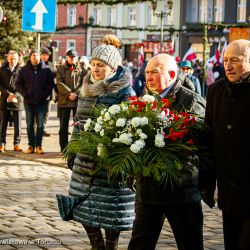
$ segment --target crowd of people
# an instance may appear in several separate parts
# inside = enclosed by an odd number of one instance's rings
[[[223,64],[207,65],[206,98],[202,97],[201,84],[201,66],[188,61],[183,61],[178,65],[174,58],[167,54],[159,54],[146,61],[138,68],[124,65],[119,50],[122,42],[114,35],[106,35],[103,39],[103,43],[94,48],[90,61],[78,60],[77,53],[74,49],[67,50],[65,61],[54,69],[48,62],[49,50],[44,47],[41,52],[34,49],[30,52],[29,60],[21,67],[18,62],[18,52],[8,51],[6,62],[0,69],[0,153],[5,151],[7,126],[11,115],[14,123],[13,151],[23,151],[20,146],[22,125],[21,120],[23,110],[25,110],[28,141],[28,148],[22,152],[28,154],[34,153],[43,154],[42,143],[43,136],[50,135],[45,129],[52,100],[56,100],[58,109],[59,129],[59,141],[61,152],[65,152],[69,141],[68,126],[71,113],[73,114],[75,125],[70,140],[74,140],[84,128],[88,119],[94,116],[94,108],[118,104],[134,96],[143,96],[146,92],[160,98],[172,99],[171,109],[179,112],[188,110],[189,114],[204,116],[204,123],[208,129],[198,138],[206,144],[210,160],[206,162],[207,168],[199,170],[202,159],[196,162],[193,173],[186,176],[184,181],[174,188],[160,183],[151,178],[140,175],[132,181],[135,185],[118,178],[111,186],[105,171],[96,173],[96,160],[90,155],[75,153],[68,158],[68,165],[72,172],[69,190],[69,195],[58,195],[58,203],[60,214],[66,205],[69,216],[63,220],[74,220],[82,224],[87,233],[93,250],[117,250],[120,232],[124,230],[133,230],[128,247],[131,250],[151,250],[155,249],[165,219],[167,219],[171,227],[179,250],[203,250],[203,216],[201,199],[212,209],[215,205],[215,190],[218,189],[218,206],[222,211],[225,250],[250,250],[250,185],[248,179],[250,168],[248,157],[248,143],[250,139],[249,125],[250,119],[247,112],[250,101],[250,41],[242,39],[231,42],[225,51]],[[106,236],[101,233],[103,228]]]

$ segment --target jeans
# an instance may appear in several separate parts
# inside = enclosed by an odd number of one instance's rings
[[[26,116],[27,131],[28,139],[28,145],[34,147],[42,146],[42,142],[44,126],[44,120],[47,104],[45,103],[43,104],[34,105],[32,104],[24,104]],[[36,131],[35,128],[35,121],[36,123]]]
[[[21,133],[22,129],[21,124],[22,115],[22,111],[16,110],[11,110],[5,109],[7,110],[0,110],[0,145],[5,145],[6,143],[6,135],[9,118],[12,112],[13,117],[14,129],[14,139],[13,144],[16,145],[20,144],[21,138]]]
[[[68,134],[69,122],[70,118],[71,110],[73,111],[73,117],[74,117],[76,112],[76,108],[64,108],[58,107],[58,116],[60,121],[59,138],[59,145],[60,143],[61,153],[65,149],[68,143]]]

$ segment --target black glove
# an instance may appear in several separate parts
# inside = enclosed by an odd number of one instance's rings
[[[132,177],[127,177],[126,180],[127,185],[129,189],[130,189],[134,192],[136,192],[136,180]]]
[[[209,189],[204,189],[206,190],[202,190],[200,191],[202,199],[210,208],[214,208],[215,204],[214,197],[214,191],[213,191]]]

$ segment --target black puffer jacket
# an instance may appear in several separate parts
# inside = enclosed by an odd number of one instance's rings
[[[94,176],[90,172],[95,166],[93,159],[84,155],[78,155],[75,157],[69,191],[70,196],[81,197],[85,197],[85,200],[78,205],[73,211],[73,219],[87,226],[116,230],[128,230],[132,228],[134,217],[134,205],[135,193],[132,191],[118,180],[114,185],[110,186],[107,179],[106,173],[104,172]],[[130,96],[134,96],[135,94],[131,87],[131,74],[120,67],[117,71],[116,75],[110,80],[95,84],[91,83],[89,75],[85,78],[78,103],[76,119],[82,121],[74,129],[73,134],[79,132],[84,124],[86,119],[92,116],[92,106],[98,104],[104,104],[108,106],[119,103]]]
[[[188,203],[195,201],[200,201],[201,199],[200,193],[198,189],[198,170],[194,170],[193,174],[187,175],[184,177],[182,185],[178,186],[177,185],[172,188],[171,185],[164,186],[155,181],[151,178],[147,177],[140,177],[137,181],[136,186],[137,198],[142,201],[149,204],[174,204],[172,205]],[[173,100],[172,108],[178,111],[182,111],[186,110],[194,114],[200,115],[204,115],[205,111],[205,100],[200,96],[193,91],[187,88],[182,85],[181,81],[177,81],[172,88],[165,98],[172,98]]]
[[[215,161],[217,179],[218,193],[218,204],[219,208],[228,213],[241,214],[250,214],[250,184],[249,180],[250,172],[249,147],[250,135],[250,118],[249,114],[250,100],[250,73],[242,78],[240,82],[233,84],[229,83],[227,79],[223,78],[210,86],[207,95],[207,102],[205,122],[212,130],[213,134],[212,134],[214,143]]]

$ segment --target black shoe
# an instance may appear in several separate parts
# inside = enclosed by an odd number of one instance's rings
[[[45,137],[50,137],[51,135],[51,134],[45,131],[43,133],[44,138]]]

